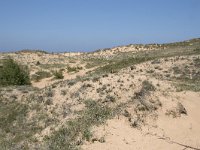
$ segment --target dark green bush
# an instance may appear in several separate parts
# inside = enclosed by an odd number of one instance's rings
[[[12,59],[8,59],[2,62],[2,64],[3,64],[1,69],[0,67],[0,84],[1,86],[16,85],[26,85],[30,84],[30,80],[29,75],[28,68],[24,66],[22,66],[18,64],[13,60]]]

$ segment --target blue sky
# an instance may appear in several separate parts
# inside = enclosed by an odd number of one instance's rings
[[[0,51],[10,51],[24,49],[41,49],[49,51],[90,51],[103,48],[134,43],[162,43],[185,40],[200,37],[200,0],[0,0]]]

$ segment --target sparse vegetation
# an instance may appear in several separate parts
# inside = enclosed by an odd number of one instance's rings
[[[50,72],[44,71],[40,70],[42,71],[37,71],[36,73],[31,76],[31,79],[34,81],[38,82],[42,79],[51,77],[52,76]]]
[[[178,92],[183,91],[195,91],[196,92],[200,91],[200,82],[199,81],[195,81],[187,80],[189,81],[180,82],[180,81],[174,84],[175,85]]]
[[[42,127],[38,126],[38,122],[36,122],[40,120],[32,120],[32,122],[27,120],[27,116],[29,111],[29,107],[27,104],[23,104],[0,97],[0,144],[0,148],[4,150],[9,149],[25,149],[29,147],[28,143],[33,141],[29,141],[35,133],[41,131]]]
[[[195,58],[197,59],[194,59],[194,65],[193,63],[190,67],[184,65],[187,65],[185,64],[183,65],[185,66],[171,68],[174,70],[174,75],[179,74],[179,76],[173,78],[174,82],[175,81],[174,85],[176,86],[178,92],[179,91],[188,90],[195,91],[197,91],[195,92],[200,91],[200,73],[199,64],[200,60],[199,58]]]
[[[63,68],[67,66],[64,64],[40,64],[39,66],[43,69],[49,69],[58,68],[56,69],[60,68]]]
[[[154,59],[150,57],[149,58],[143,57],[134,57],[132,58],[127,58],[117,61],[110,61],[109,64],[106,65],[102,67],[97,68],[95,71],[95,73],[99,74],[100,73],[104,74],[107,73],[115,73],[119,71],[120,69],[131,66],[131,65],[140,63],[146,61]]]
[[[108,61],[108,60],[101,58],[97,59],[93,58],[94,59],[90,59],[86,61],[87,63],[85,67],[88,69],[103,65],[104,65],[109,62]]]
[[[80,113],[81,115],[77,118],[73,120],[67,122],[67,123],[66,127],[62,128],[54,133],[50,137],[46,137],[46,141],[48,144],[48,148],[50,149],[57,150],[68,150],[77,149],[77,147],[81,142],[83,140],[90,140],[92,136],[92,133],[90,132],[90,128],[95,125],[98,125],[103,123],[109,118],[113,116],[112,109],[106,106],[103,106],[94,101],[90,100],[89,100],[85,102],[86,108],[87,109]]]

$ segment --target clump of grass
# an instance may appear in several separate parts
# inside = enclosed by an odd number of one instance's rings
[[[176,74],[181,74],[182,72],[182,70],[177,66],[172,68],[175,75]]]
[[[68,66],[67,68],[68,72],[77,72],[82,69],[84,68],[80,67],[72,67]]]
[[[25,66],[20,65],[13,60],[12,59],[8,59],[4,61],[3,60],[3,65],[1,69],[0,67],[0,85],[4,86],[13,85],[29,85],[30,83],[29,72],[27,67]]]
[[[155,91],[155,86],[147,80],[146,80],[142,82],[142,87],[140,91],[136,93],[135,92],[135,97],[133,98],[138,99],[142,99],[147,95],[151,92],[149,91]]]
[[[116,98],[114,96],[108,95],[107,94],[106,99],[111,102],[116,102]]]
[[[76,79],[71,79],[73,80],[68,80],[67,84],[70,86],[72,86],[77,83]]]
[[[44,96],[49,97],[53,97],[54,96],[54,92],[53,92],[52,88],[48,87],[46,89],[45,87]]]
[[[152,74],[150,73],[154,73],[156,71],[152,69],[151,70],[147,70],[146,72]]]
[[[61,70],[59,71],[53,71],[54,78],[57,79],[63,79],[64,77],[62,71]]]
[[[41,79],[48,78],[52,76],[50,72],[44,71],[37,71],[36,73],[32,75],[31,79],[37,82],[41,80]]]
[[[72,58],[69,58],[69,63],[76,63],[76,60]]]
[[[36,66],[39,66],[41,64],[38,60],[36,63]]]
[[[83,112],[79,113],[82,114],[82,115],[75,119],[67,122],[67,126],[57,131],[51,136],[46,138],[46,142],[48,143],[48,148],[58,150],[56,149],[62,150],[66,150],[77,149],[77,147],[78,143],[82,143],[77,139],[86,140],[90,140],[92,136],[92,134],[90,130],[91,127],[95,125],[99,125],[105,122],[105,121],[113,116],[112,109],[106,106],[104,106],[94,101],[90,100],[89,100],[85,102],[86,108]]]
[[[146,80],[142,82],[142,89],[145,91],[155,91],[155,87],[152,83],[147,80]]]
[[[65,90],[61,90],[61,95],[65,96],[67,93],[67,91]]]

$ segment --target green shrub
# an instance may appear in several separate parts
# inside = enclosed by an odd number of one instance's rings
[[[2,65],[3,64],[2,68],[0,68],[0,85],[4,86],[13,85],[26,85],[30,84],[29,72],[28,71],[27,67],[22,66],[18,64],[13,60],[12,59],[8,59],[4,61],[3,61]]]

